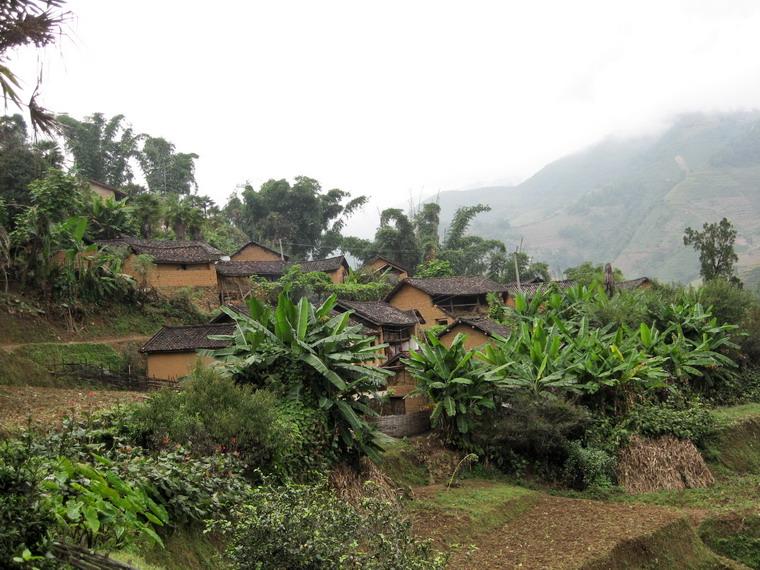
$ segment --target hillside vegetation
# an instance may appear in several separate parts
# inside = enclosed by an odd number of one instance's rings
[[[523,237],[528,253],[550,263],[555,272],[589,259],[599,262],[610,261],[630,276],[647,275],[669,281],[689,282],[698,276],[699,265],[695,253],[682,245],[684,227],[700,227],[704,221],[716,221],[725,216],[733,221],[738,231],[739,276],[752,285],[760,281],[760,113],[736,113],[719,115],[694,114],[680,117],[668,130],[657,136],[632,140],[608,139],[587,150],[555,161],[516,187],[494,187],[443,193],[439,197],[443,220],[450,219],[458,207],[475,203],[488,204],[493,209],[472,221],[475,234],[507,241],[512,246]]]

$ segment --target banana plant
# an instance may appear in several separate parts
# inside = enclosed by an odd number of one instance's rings
[[[386,345],[376,344],[374,337],[363,335],[359,325],[349,325],[350,313],[333,314],[336,299],[334,295],[316,307],[304,296],[296,304],[285,290],[279,295],[277,305],[272,309],[252,297],[248,302],[249,316],[224,307],[223,311],[235,321],[235,331],[229,335],[216,335],[209,338],[228,341],[228,347],[204,352],[219,361],[220,370],[240,382],[270,387],[281,392],[281,396],[318,407],[327,415],[329,424],[347,452],[360,452],[377,459],[383,446],[383,438],[367,420],[367,416],[377,415],[368,405],[369,397],[384,387],[390,372],[372,365]]]
[[[495,410],[494,397],[498,386],[494,378],[486,374],[482,363],[478,360],[476,351],[464,349],[465,336],[459,333],[449,347],[445,346],[434,333],[429,331],[425,342],[420,342],[418,350],[410,351],[409,357],[402,360],[408,371],[416,381],[416,388],[409,396],[422,395],[432,403],[431,424],[441,429],[447,438],[468,441],[470,433],[486,410]]]

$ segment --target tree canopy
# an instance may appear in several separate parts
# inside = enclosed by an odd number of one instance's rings
[[[700,267],[700,274],[705,281],[717,278],[723,278],[735,282],[739,280],[735,275],[735,265],[738,259],[734,249],[737,232],[732,223],[725,216],[719,223],[704,223],[701,231],[687,227],[683,237],[684,245],[691,245],[699,253]]]

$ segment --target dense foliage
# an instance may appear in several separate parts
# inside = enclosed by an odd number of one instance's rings
[[[249,300],[250,317],[226,308],[222,309],[238,324],[235,333],[222,339],[231,341],[231,346],[211,352],[220,362],[220,369],[240,383],[273,390],[278,396],[325,412],[328,429],[336,438],[334,444],[344,453],[363,453],[374,457],[382,447],[378,432],[366,421],[365,416],[374,414],[367,404],[369,396],[383,387],[387,372],[371,365],[385,345],[375,345],[375,339],[361,334],[361,326],[349,325],[349,313],[332,314],[336,299],[333,295],[316,308],[303,296],[296,305],[287,293],[281,293],[275,308],[270,308],[254,298]]]

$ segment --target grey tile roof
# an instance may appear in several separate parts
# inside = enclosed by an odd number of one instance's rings
[[[126,247],[138,255],[147,254],[154,258],[155,263],[182,264],[191,264],[214,263],[226,254],[202,241],[174,240],[149,240],[131,237],[124,237],[115,239],[95,241],[99,246]]]
[[[627,280],[616,283],[616,287],[620,289],[626,290],[635,289],[652,282],[647,276],[643,276],[635,279]]]
[[[418,319],[414,313],[410,311],[403,311],[383,301],[351,301],[339,300],[338,305],[346,310],[351,310],[358,318],[362,318],[380,326],[386,325],[397,326],[412,326],[418,323]]]
[[[458,324],[462,324],[477,329],[489,336],[497,335],[507,337],[510,333],[510,329],[504,325],[487,317],[462,317],[447,327],[441,334],[444,334]]]
[[[506,284],[506,286],[510,295],[515,296],[520,293],[530,296],[535,294],[540,291],[545,291],[553,287],[561,290],[569,288],[577,283],[573,280],[559,280],[555,281],[531,281],[526,283],[522,283],[519,289],[517,283],[513,282]]]
[[[228,335],[233,333],[236,325],[232,323],[214,323],[210,324],[192,325],[171,327],[167,326],[161,329],[141,347],[140,351],[145,353],[190,352],[202,349],[222,348],[230,344],[226,341],[208,339],[209,335]]]
[[[389,301],[404,284],[408,284],[432,296],[482,295],[488,293],[501,293],[508,292],[508,287],[485,277],[475,276],[456,276],[452,277],[424,278],[409,278],[402,280],[385,298]]]
[[[299,265],[304,272],[330,272],[339,270],[341,266],[349,268],[344,256],[337,256],[330,258],[318,260],[284,261],[229,261],[218,264],[217,269],[218,274],[228,277],[246,277],[255,275],[274,276],[279,276],[283,274],[294,265]]]

